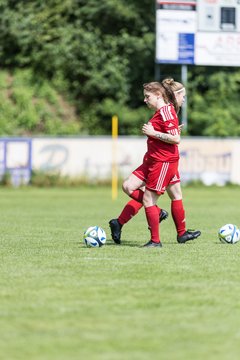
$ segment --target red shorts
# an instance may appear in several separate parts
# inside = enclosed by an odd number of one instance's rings
[[[161,162],[148,159],[141,165],[133,171],[133,174],[146,183],[146,188],[159,194],[163,194],[168,186],[168,185],[180,182],[180,177],[178,169],[178,161],[169,163],[170,162]]]

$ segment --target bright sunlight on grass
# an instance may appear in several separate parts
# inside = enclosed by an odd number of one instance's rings
[[[72,189],[1,189],[1,246],[0,279],[1,285],[0,352],[2,360],[77,360],[81,359],[98,360],[147,360],[151,359],[172,360],[215,360],[238,359],[240,351],[240,305],[238,299],[240,288],[239,262],[240,243],[233,245],[221,244],[217,237],[217,230],[226,223],[234,223],[239,226],[239,188],[183,188],[188,228],[200,229],[203,235],[196,240],[183,245],[177,244],[175,229],[171,217],[161,225],[161,239],[164,245],[162,249],[143,249],[138,247],[150,239],[143,210],[123,228],[122,245],[118,246],[111,241],[108,221],[118,215],[127,198],[120,192],[117,200],[112,202],[110,188],[94,188]],[[106,231],[108,240],[104,247],[96,249],[86,248],[82,241],[83,232],[91,225],[99,225]],[[170,203],[166,194],[158,203],[170,212]]]

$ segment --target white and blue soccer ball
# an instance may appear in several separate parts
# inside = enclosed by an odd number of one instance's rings
[[[219,229],[218,234],[219,239],[222,243],[233,244],[237,243],[240,239],[240,231],[236,225],[232,224],[226,224]]]
[[[106,234],[104,230],[101,227],[97,226],[90,226],[84,233],[83,240],[87,247],[99,247],[103,246],[106,242]]]

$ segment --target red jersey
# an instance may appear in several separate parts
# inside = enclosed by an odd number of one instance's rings
[[[149,121],[152,125],[155,130],[164,133],[168,133],[174,135],[179,134],[179,128],[178,130],[179,123],[177,115],[174,108],[172,104],[169,104],[164,106],[157,110],[153,116]],[[146,157],[159,161],[166,162],[176,162],[179,158],[179,154],[178,145],[174,144],[170,144],[162,141],[160,139],[151,137],[149,135],[147,142],[147,150]]]

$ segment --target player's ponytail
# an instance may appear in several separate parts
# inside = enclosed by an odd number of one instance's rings
[[[161,83],[164,88],[169,101],[170,102],[172,103],[175,109],[176,113],[178,113],[180,108],[178,104],[177,100],[175,96],[173,86],[174,88],[174,79],[170,78],[166,78],[168,79],[164,79]]]

